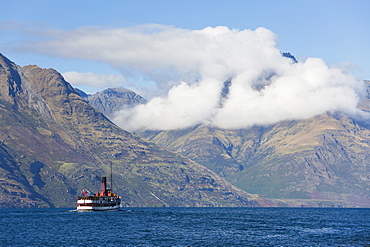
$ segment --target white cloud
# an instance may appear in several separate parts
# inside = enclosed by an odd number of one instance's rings
[[[184,82],[170,89],[165,97],[156,97],[152,99],[145,105],[141,105],[134,108],[129,111],[125,110],[117,113],[114,122],[122,126],[126,129],[132,130],[149,128],[152,129],[169,129],[184,128],[203,122],[209,121],[217,105],[219,98],[220,82],[213,79],[206,79],[200,83],[191,85],[184,83]]]
[[[89,72],[87,73],[82,73],[74,71],[70,71],[62,74],[66,81],[70,82],[73,86],[78,88],[82,88],[86,86],[94,88],[96,90],[102,90],[107,88],[108,87],[119,87],[125,81],[125,77],[121,75],[116,75],[98,74]]]
[[[219,109],[213,122],[217,126],[225,128],[241,128],[261,124],[271,124],[282,120],[303,119],[311,117],[329,111],[342,111],[351,114],[361,114],[361,112],[357,107],[361,93],[363,84],[350,75],[343,74],[339,69],[329,69],[321,59],[309,58],[306,62],[292,64],[270,79],[270,84],[265,86],[262,90],[253,90],[250,83],[254,81],[243,78],[236,78],[231,88],[229,98],[224,104],[223,108]]]
[[[264,28],[254,30],[236,30],[225,27],[210,27],[200,30],[189,30],[153,24],[140,26],[111,29],[93,28],[83,28],[67,31],[52,31],[46,41],[31,44],[28,48],[40,52],[66,57],[94,60],[104,62],[121,71],[125,78],[134,78],[138,74],[147,81],[157,83],[157,88],[150,88],[156,96],[146,104],[124,112],[119,112],[114,120],[125,129],[132,130],[143,128],[152,129],[173,129],[186,127],[204,122],[226,128],[242,128],[257,124],[268,124],[289,119],[303,119],[329,111],[341,111],[352,114],[362,114],[357,105],[364,89],[362,83],[346,71],[327,66],[322,59],[311,58],[295,63],[290,59],[282,56],[276,42],[276,34]],[[92,73],[90,79],[88,74],[82,75],[69,72],[64,74],[70,77],[77,83],[90,80],[98,85],[107,83]],[[227,98],[220,100],[223,82],[232,77],[232,82]],[[114,77],[110,82],[116,82]]]
[[[68,31],[56,30],[43,33],[48,37],[45,41],[34,43],[28,43],[25,47],[30,50],[64,57],[94,60],[107,63],[121,71],[127,77],[139,72],[145,75],[146,79],[154,80],[161,87],[166,87],[169,81],[183,81],[192,82],[208,76],[215,78],[222,79],[238,74],[248,63],[252,68],[261,65],[252,60],[268,59],[272,56],[280,53],[275,47],[275,35],[270,31],[264,28],[260,28],[254,31],[250,30],[231,30],[225,27],[206,28],[202,30],[189,30],[151,24],[139,26],[113,29],[83,28]],[[263,50],[259,49],[263,46]]]

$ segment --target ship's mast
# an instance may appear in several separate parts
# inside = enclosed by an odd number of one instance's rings
[[[111,186],[111,191],[113,194],[113,186],[112,173],[112,162],[110,162],[111,170],[110,178]]]

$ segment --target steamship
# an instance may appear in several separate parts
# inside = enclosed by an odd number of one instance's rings
[[[106,177],[102,177],[102,190],[99,192],[97,192],[93,195],[88,196],[83,190],[84,195],[77,198],[77,211],[100,211],[119,210],[120,208],[121,199],[117,194],[112,192],[112,186],[111,184],[111,189],[107,189]]]

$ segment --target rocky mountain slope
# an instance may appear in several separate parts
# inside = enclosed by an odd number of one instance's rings
[[[188,159],[170,152],[152,143],[148,142],[125,131],[116,126],[78,94],[63,78],[58,72],[52,69],[42,69],[34,65],[19,67],[0,54],[0,207],[74,207],[76,198],[82,189],[94,192],[100,188],[100,177],[108,174],[111,162],[114,168],[114,190],[121,194],[124,206],[255,206],[272,205],[271,202],[250,194],[232,185],[208,169]]]
[[[346,117],[324,114],[304,121],[289,121],[266,127],[254,127],[249,129],[235,130],[222,130],[203,125],[190,129],[179,131],[146,132],[141,134],[154,142],[192,159],[216,172],[238,187],[250,192],[260,194],[265,197],[279,199],[288,205],[295,206],[319,206],[370,207],[370,164],[370,129]]]

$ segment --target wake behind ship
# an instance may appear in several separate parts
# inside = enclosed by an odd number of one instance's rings
[[[87,196],[84,191],[84,196],[78,197],[77,200],[77,210],[80,211],[98,211],[119,210],[120,208],[121,198],[116,194],[112,192],[112,189],[107,189],[106,182],[106,177],[102,177],[102,190],[94,195],[92,196]]]

